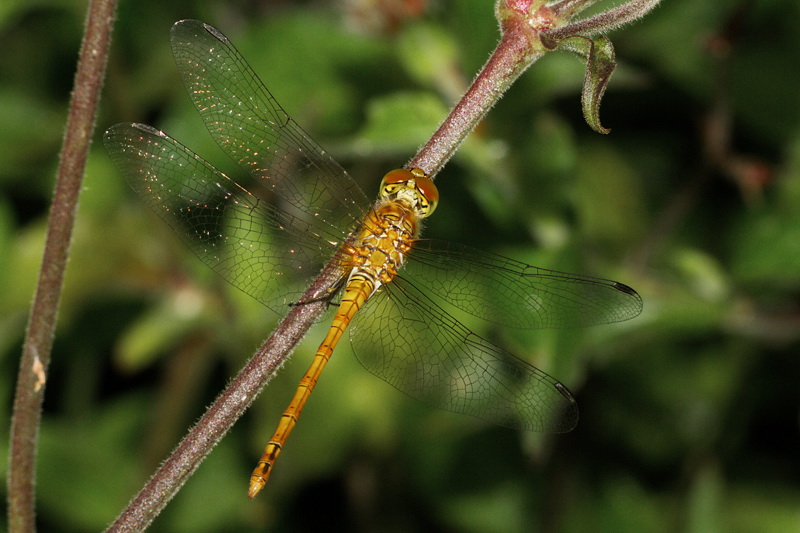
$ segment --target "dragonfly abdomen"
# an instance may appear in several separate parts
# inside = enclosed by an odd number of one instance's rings
[[[367,217],[352,244],[346,244],[343,250],[343,265],[351,268],[339,307],[325,338],[319,347],[311,365],[301,381],[290,405],[284,412],[276,430],[266,447],[261,459],[252,473],[248,495],[252,499],[265,486],[275,462],[300,415],[334,349],[354,316],[383,283],[391,282],[403,264],[405,255],[411,249],[413,241],[419,229],[417,217],[401,202],[386,202],[377,206]]]
[[[261,458],[251,475],[248,497],[254,498],[266,484],[273,467],[289,435],[294,428],[307,401],[313,391],[322,372],[343,334],[353,317],[375,291],[375,285],[369,277],[361,274],[351,274],[337,312],[325,338],[319,346],[311,365],[302,379],[291,402],[282,415],[276,430],[266,446]]]

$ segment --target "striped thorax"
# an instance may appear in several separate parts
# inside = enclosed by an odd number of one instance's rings
[[[421,169],[397,169],[386,174],[381,183],[379,200],[366,218],[353,243],[344,250],[346,256],[353,260],[348,260],[348,266],[352,266],[347,282],[348,287],[353,279],[360,279],[368,283],[372,288],[370,295],[379,289],[382,284],[390,282],[397,274],[420,231],[420,221],[434,211],[438,202],[438,189]]]

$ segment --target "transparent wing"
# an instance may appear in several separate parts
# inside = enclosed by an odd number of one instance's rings
[[[633,289],[621,283],[604,279],[565,273],[534,267],[518,261],[458,244],[433,240],[419,240],[408,256],[402,274],[427,293],[434,295],[437,301],[444,302],[472,315],[502,325],[526,329],[574,327],[623,321],[637,316],[642,311],[642,299]]]
[[[306,134],[294,120],[285,112],[232,43],[216,28],[196,20],[184,20],[176,23],[171,30],[171,45],[178,69],[189,94],[212,137],[225,152],[264,186],[284,200],[286,209],[291,215],[307,219],[310,224],[323,227],[352,231],[370,207],[370,202],[358,186],[339,164]]]
[[[193,152],[162,132],[143,124],[118,124],[105,131],[104,142],[111,159],[133,188],[177,233],[200,259],[226,280],[279,313],[283,313],[289,303],[296,302],[302,292],[302,286],[292,287],[291,282],[300,279],[304,281],[318,273],[324,263],[334,255],[336,247],[327,234],[324,238],[311,225],[257,198]]]
[[[568,432],[576,426],[578,417],[577,405],[566,387],[542,371],[504,351],[478,336],[399,275],[393,283],[383,287],[353,319],[351,327],[351,342],[356,355],[365,368],[409,396],[435,407],[459,413],[467,414],[504,426],[544,432]]]

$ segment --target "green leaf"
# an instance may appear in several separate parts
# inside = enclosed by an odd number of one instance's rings
[[[187,288],[176,293],[147,312],[138,320],[132,324],[120,339],[116,361],[118,366],[128,372],[136,372],[149,365],[160,355],[166,352],[190,331],[201,323],[203,310],[206,304],[202,294]]]
[[[415,81],[428,86],[439,87],[456,84],[455,79],[461,80],[456,74],[456,67],[458,60],[458,46],[451,35],[438,26],[428,23],[417,23],[407,27],[398,37],[397,44],[397,52],[402,64]]]
[[[579,55],[585,62],[586,68],[581,100],[584,117],[588,125],[598,133],[607,134],[611,130],[602,126],[599,116],[600,103],[610,78],[616,67],[614,48],[610,40],[604,35],[594,38],[578,35],[574,35],[561,40],[555,40],[543,34],[541,39],[544,46],[550,50],[563,49]]]
[[[446,110],[440,98],[429,92],[399,92],[372,99],[367,105],[365,125],[358,134],[358,149],[367,151],[387,153],[402,153],[412,150],[426,140],[430,132],[434,130],[446,114]]]

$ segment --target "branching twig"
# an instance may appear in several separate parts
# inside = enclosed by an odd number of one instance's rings
[[[464,140],[502,95],[525,70],[550,49],[540,41],[540,33],[555,41],[575,35],[589,36],[609,31],[643,16],[661,0],[634,0],[593,17],[569,24],[564,22],[598,0],[565,0],[546,5],[540,0],[498,0],[497,11],[503,33],[501,41],[467,91],[431,138],[407,166],[420,168],[432,176],[438,173]]]
[[[270,337],[171,454],[141,491],[110,527],[108,531],[138,531],[145,528],[163,509],[202,460],[221,439],[277,370],[324,309],[324,305],[319,299],[321,291],[330,286],[332,279],[339,271],[335,260],[325,268],[301,301],[314,303],[295,306]],[[567,24],[551,7],[556,6],[564,13],[575,14],[595,0],[564,0],[545,7],[545,0],[498,0],[497,12],[503,34],[500,43],[467,92],[429,141],[409,163],[433,175],[438,172],[480,120],[524,70],[549,50],[540,40],[540,34]],[[638,5],[643,15],[646,8],[639,4],[655,5],[658,1],[642,2],[634,0],[625,6]],[[627,15],[630,11],[623,11],[615,20]],[[594,17],[586,21],[609,21]]]
[[[8,483],[8,508],[9,532],[27,532],[35,530],[34,484],[36,451],[43,396],[51,352],[64,272],[68,257],[71,238],[86,161],[94,126],[97,106],[104,77],[114,13],[116,6],[115,0],[95,0],[89,5],[84,38],[80,52],[49,220],[41,268],[34,299],[30,314],[19,368],[11,423]]]
[[[549,6],[554,12],[558,14],[560,18],[568,20],[598,1],[599,0],[562,0],[549,4]]]
[[[408,168],[420,168],[433,178],[451,157],[469,134],[494,104],[526,68],[544,54],[545,50],[533,50],[529,38],[530,30],[520,25],[515,25],[504,33],[500,42],[488,61],[465,93],[431,138],[408,164]]]
[[[570,23],[556,29],[548,31],[548,35],[557,39],[577,34],[590,36],[609,32],[642,17],[654,8],[662,0],[632,0],[622,5],[589,18]],[[579,1],[563,2],[563,4],[570,4],[564,8],[570,7]]]

